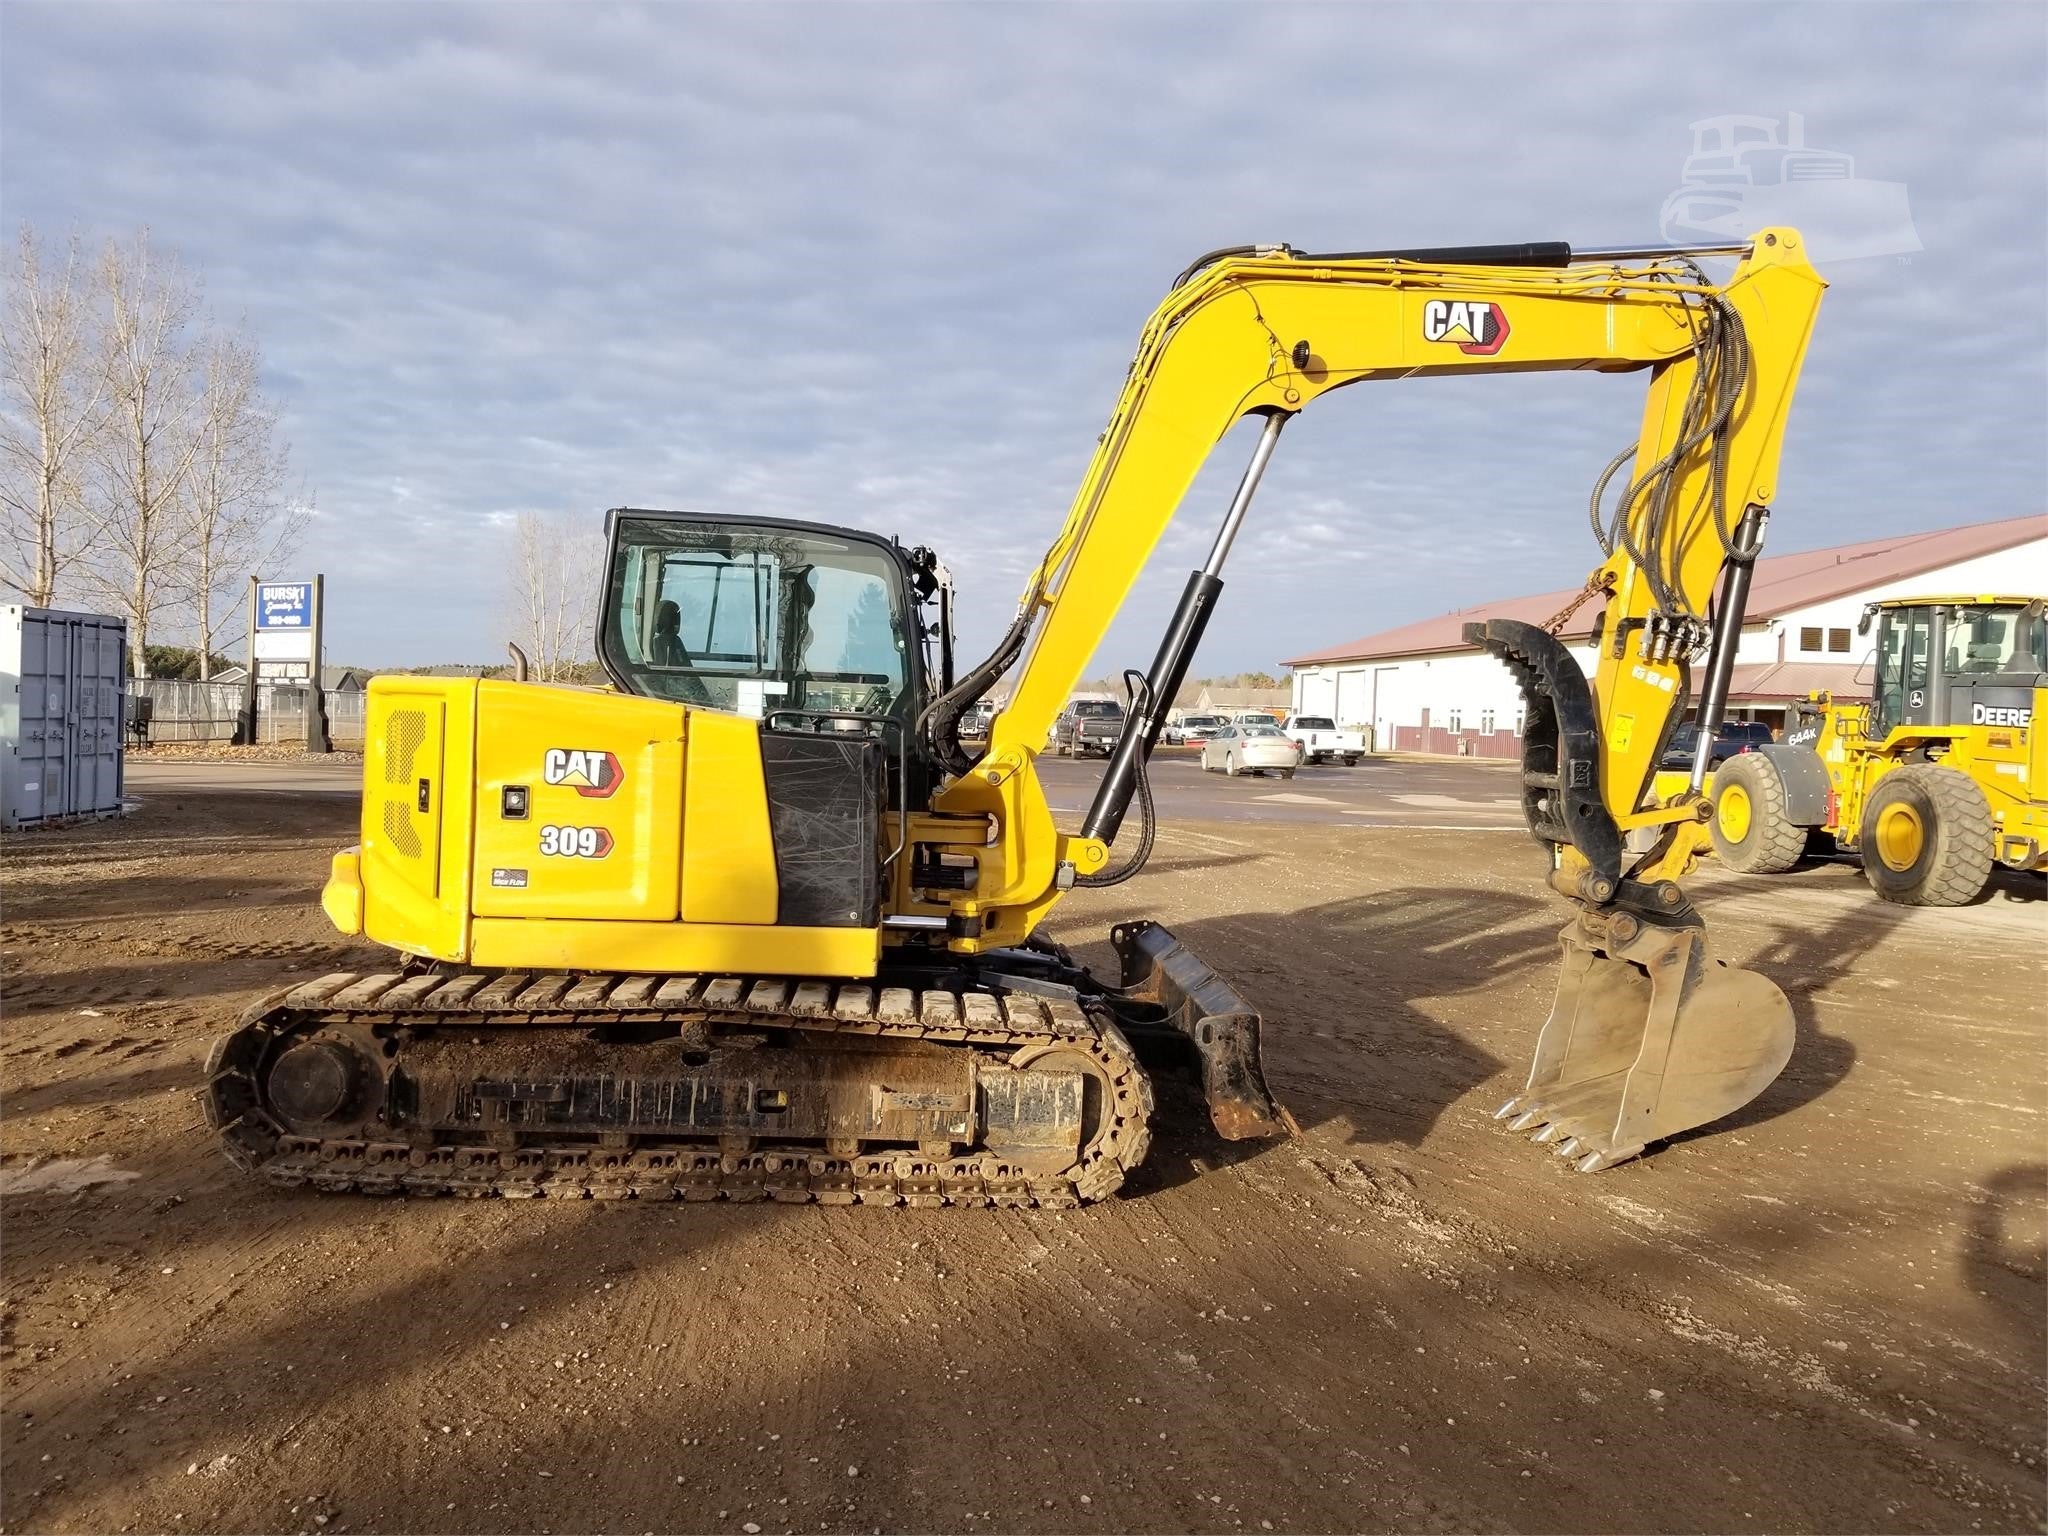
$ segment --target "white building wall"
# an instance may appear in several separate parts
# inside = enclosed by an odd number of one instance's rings
[[[1426,721],[1433,733],[1449,730],[1454,714],[1461,732],[1485,732],[1489,711],[1494,732],[1512,732],[1518,725],[1523,701],[1506,667],[1488,654],[1468,652],[1325,664],[1295,670],[1292,681],[1294,711],[1333,716],[1341,728],[1370,729],[1376,750],[1398,749],[1398,732],[1418,730]],[[1973,593],[2027,595],[2048,594],[2048,536],[2026,544],[1790,611],[1766,623],[1745,627],[1737,662],[1813,661],[1860,664],[1870,657],[1875,638],[1855,634],[1866,603],[1888,598]],[[1848,629],[1851,649],[1846,653],[1826,651],[1829,629]],[[1813,626],[1822,631],[1820,652],[1800,650],[1800,630]],[[1571,648],[1583,671],[1590,675],[1597,664],[1591,645]]]
[[[1372,729],[1372,740],[1379,751],[1395,748],[1397,729],[1422,727],[1426,723],[1435,730],[1493,733],[1518,733],[1524,701],[1507,667],[1491,655],[1472,652],[1304,668],[1294,674],[1294,710],[1299,713],[1331,715],[1342,729]],[[1589,675],[1594,665],[1591,646],[1577,646],[1572,653]]]
[[[1878,600],[1927,596],[1993,595],[2048,596],[2048,535],[2014,548],[1967,560],[1783,614],[1755,631],[1746,630],[1737,662],[1814,661],[1861,664],[1872,657],[1875,637],[1856,635],[1865,605]],[[1849,631],[1849,653],[1826,651],[1829,629]],[[1802,650],[1801,629],[1821,628],[1822,651]]]

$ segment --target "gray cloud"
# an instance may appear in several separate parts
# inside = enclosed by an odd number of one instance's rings
[[[1145,315],[1192,253],[1225,242],[1284,239],[1309,248],[1540,238],[1650,240],[1698,117],[1804,111],[1812,140],[1857,154],[1860,174],[1907,183],[1924,253],[1836,270],[1787,445],[1774,546],[1792,549],[1955,520],[2039,511],[2048,472],[2042,11],[2027,7],[1534,8],[1137,6],[34,6],[0,11],[0,200],[8,219],[102,234],[145,223],[207,273],[211,301],[257,328],[322,515],[306,561],[329,572],[337,656],[377,663],[493,656],[503,514],[655,503],[848,521],[939,546],[963,578],[985,640],[1071,495]],[[1238,555],[1205,665],[1234,670],[1489,596],[1573,583],[1595,560],[1582,511],[1591,476],[1636,424],[1639,380],[1556,377],[1437,382],[1340,394],[1291,429]],[[1244,444],[1228,442],[1204,475],[1099,664],[1139,663],[1239,470]]]

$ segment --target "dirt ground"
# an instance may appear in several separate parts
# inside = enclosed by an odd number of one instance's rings
[[[1056,929],[1077,943],[1137,914],[1164,919],[1266,1011],[1269,1077],[1304,1125],[1299,1141],[1226,1151],[1177,1110],[1139,1184],[1111,1204],[1065,1213],[371,1199],[268,1192],[231,1171],[210,1143],[191,1095],[209,1039],[246,1003],[285,980],[372,958],[333,936],[313,903],[329,849],[350,839],[353,806],[334,797],[158,793],[134,819],[5,840],[5,1027],[0,1032],[2,1523],[6,1531],[2034,1531],[2044,1528],[2044,1193],[2048,1193],[2048,1042],[2038,881],[1961,912],[1910,912],[1880,904],[1839,864],[1760,882],[1705,870],[1693,885],[1724,957],[1761,966],[1791,991],[1801,1035],[1792,1067],[1753,1107],[1641,1161],[1589,1178],[1492,1127],[1486,1113],[1513,1090],[1546,1003],[1561,905],[1544,894],[1536,848],[1502,834],[1202,823],[1169,827],[1146,877],[1063,905]]]

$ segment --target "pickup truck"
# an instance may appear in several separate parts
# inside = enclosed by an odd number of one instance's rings
[[[1108,756],[1124,729],[1124,710],[1115,700],[1074,700],[1058,718],[1053,728],[1053,746],[1058,756],[1080,757],[1095,753]]]
[[[1771,727],[1761,722],[1725,721],[1716,728],[1710,752],[1710,767],[1717,768],[1729,759],[1772,741]],[[1666,772],[1692,768],[1699,741],[1699,724],[1694,721],[1685,721],[1675,729],[1659,766]]]
[[[1281,723],[1281,731],[1302,749],[1304,763],[1313,763],[1340,758],[1346,766],[1356,765],[1364,753],[1364,740],[1361,732],[1338,730],[1332,717],[1296,714],[1287,716]]]

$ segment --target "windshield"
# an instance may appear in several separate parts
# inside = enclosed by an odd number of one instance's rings
[[[1246,724],[1241,729],[1241,734],[1247,737],[1276,737],[1282,735],[1278,727],[1271,725],[1264,725]]]
[[[1185,728],[1214,728],[1225,723],[1220,716],[1206,715],[1193,715],[1185,717],[1183,724]]]
[[[2016,607],[1954,610],[1946,630],[1945,668],[1949,676],[1993,674],[2016,670],[2015,658],[2023,656],[2033,659],[2022,664],[2027,671],[2036,668],[2042,655],[2043,613]]]
[[[880,545],[790,528],[693,520],[622,517],[617,528],[600,644],[609,668],[629,692],[759,717],[783,709],[887,715],[905,698],[907,671],[902,582],[898,565]]]
[[[1085,718],[1120,718],[1122,714],[1121,706],[1112,701],[1079,701],[1072,706],[1074,716]]]
[[[1297,728],[1304,729],[1335,730],[1333,719],[1325,717],[1300,716],[1295,719],[1294,723]]]

